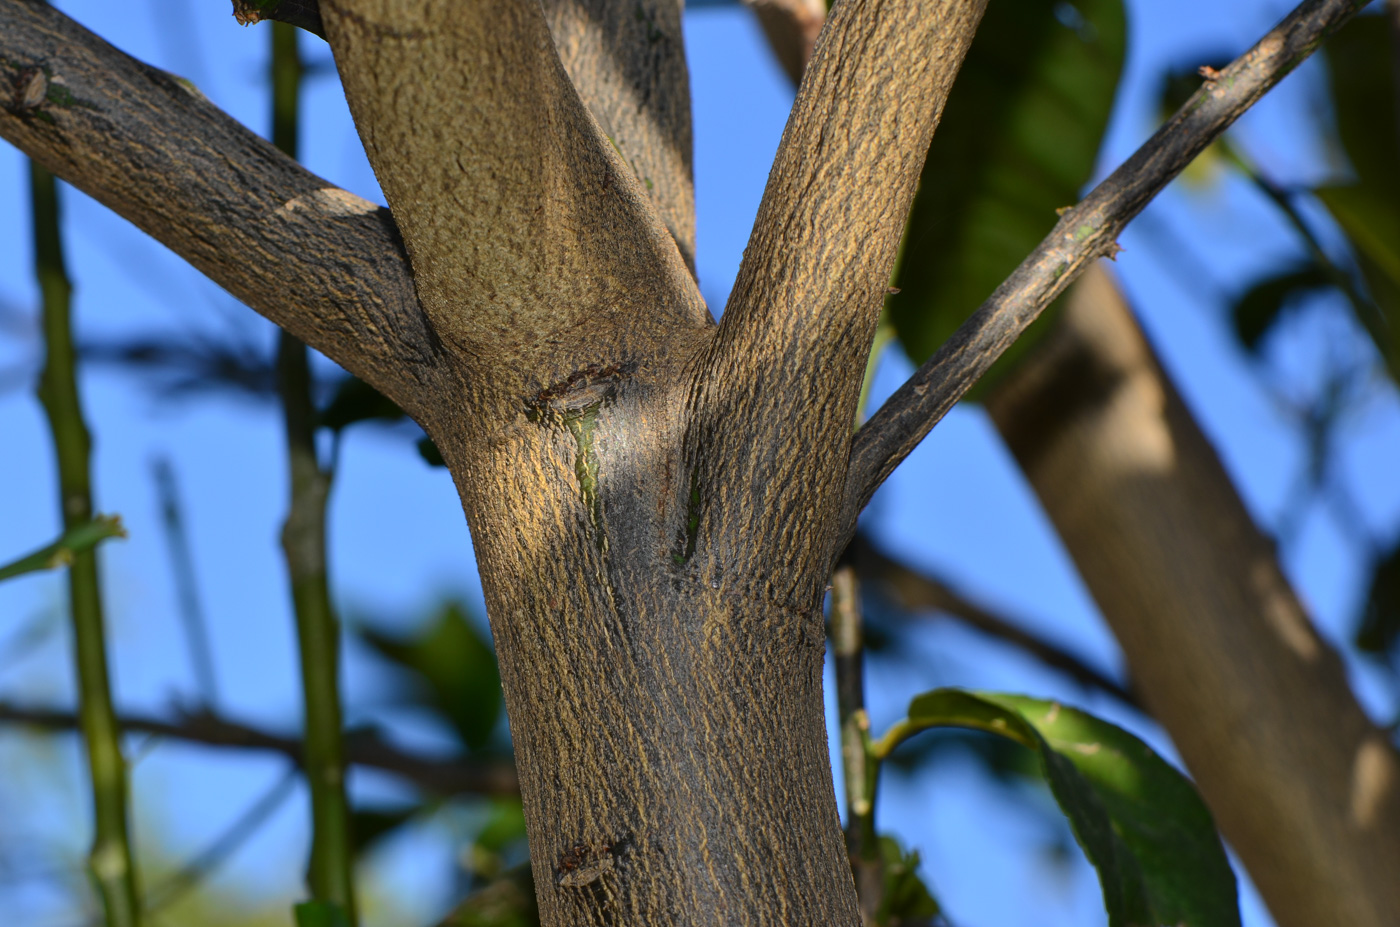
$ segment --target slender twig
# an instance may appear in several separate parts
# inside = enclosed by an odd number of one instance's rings
[[[80,523],[68,529],[54,542],[0,567],[0,580],[5,580],[32,572],[54,569],[72,564],[78,554],[91,550],[101,541],[109,538],[127,536],[118,516],[98,516],[91,521]]]
[[[213,709],[218,705],[218,687],[212,648],[205,619],[198,595],[192,553],[182,514],[173,468],[167,458],[162,457],[152,461],[152,471],[161,507],[164,530],[179,602],[179,607],[189,655],[199,691],[205,707]]]
[[[436,795],[518,796],[519,790],[513,763],[507,758],[430,758],[407,753],[387,743],[372,730],[353,733],[346,741],[346,758],[350,764],[388,772]],[[126,733],[139,733],[206,746],[263,751],[279,754],[301,764],[304,753],[301,739],[273,733],[238,723],[212,713],[200,712],[169,720],[130,715],[117,718],[117,726]],[[80,718],[70,711],[12,705],[0,701],[0,724],[22,725],[57,732],[77,730]]]
[[[344,779],[345,767],[338,677],[339,625],[331,604],[326,571],[325,516],[332,475],[318,463],[315,441],[317,415],[311,392],[311,378],[306,346],[285,331],[279,334],[278,370],[290,472],[290,507],[281,535],[296,617],[305,712],[305,767],[311,802],[312,834],[308,882],[313,899],[340,905],[352,925],[356,922],[353,880],[353,849]],[[298,31],[287,23],[276,22],[271,29],[272,142],[287,155],[296,158],[302,66],[297,47]]]
[[[833,573],[831,588],[830,621],[834,655],[843,771],[848,814],[844,835],[865,923],[872,923],[882,901],[883,878],[874,814],[874,806],[878,777],[878,766],[870,756],[870,724],[864,701],[863,663],[864,657],[863,632],[858,580],[853,567],[841,566]]]
[[[69,591],[79,695],[80,724],[88,758],[94,807],[94,836],[88,863],[101,895],[108,927],[138,927],[141,905],[128,833],[127,773],[111,698],[98,567],[93,549],[75,553],[69,568]],[[59,211],[56,182],[48,171],[31,161],[30,169],[34,225],[35,267],[41,292],[46,358],[37,389],[54,438],[63,524],[69,530],[92,522],[93,508],[90,484],[90,438],[82,415],[71,330],[71,286],[65,270],[59,227]]]
[[[1133,707],[1141,709],[1141,705],[1133,691],[1085,662],[1077,656],[1025,630],[1023,624],[1003,617],[984,605],[974,602],[939,579],[894,558],[863,535],[857,535],[847,550],[846,559],[866,583],[874,583],[892,596],[902,608],[912,611],[936,610],[1022,650],[1049,666],[1062,672],[1084,685],[1096,688]]]
[[[1065,210],[1055,228],[939,350],[886,403],[858,433],[853,444],[846,485],[845,526],[848,537],[854,532],[856,517],[882,482],[1002,353],[1095,258],[1116,254],[1116,239],[1125,227],[1176,175],[1257,100],[1297,66],[1327,38],[1366,4],[1367,0],[1306,0],[1255,45],[1221,72],[1209,71],[1204,85],[1140,149],[1075,207]]]
[[[180,869],[150,891],[146,912],[151,915],[171,904],[206,878],[262,827],[290,796],[299,777],[294,765],[240,815],[203,850]]]

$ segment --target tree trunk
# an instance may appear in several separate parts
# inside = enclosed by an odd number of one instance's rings
[[[1210,445],[1163,372],[1107,273],[1095,268],[1074,288],[1058,326],[991,396],[987,408],[1039,497],[1125,652],[1135,682],[1147,705],[1172,736],[1225,834],[1251,874],[1281,927],[1393,927],[1400,915],[1400,767],[1386,737],[1365,717],[1350,691],[1339,657],[1321,640],[1277,564],[1273,544],[1256,529]]]

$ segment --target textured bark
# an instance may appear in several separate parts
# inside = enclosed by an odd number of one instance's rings
[[[555,54],[542,9],[523,0],[485,5],[336,0],[320,7],[356,122],[406,241],[424,308],[450,357],[450,382],[421,418],[453,472],[472,531],[503,674],[543,923],[857,923],[858,913],[836,813],[821,698],[822,600],[861,370],[912,189],[949,84],[980,16],[981,2],[849,4],[827,32],[831,47],[791,120],[744,269],[722,326],[715,328],[656,203],[582,102],[601,95],[615,75],[576,65],[577,93]]]
[[[688,71],[681,28],[682,0],[545,0],[544,7],[559,57],[585,105],[636,176],[693,274],[695,266],[695,232],[692,129]]]
[[[1076,286],[1059,324],[989,400],[988,407],[1125,651],[1138,691],[1173,738],[1222,829],[1262,892],[1281,927],[1379,927],[1396,924],[1400,891],[1400,765],[1384,734],[1371,724],[1353,699],[1339,658],[1317,634],[1278,566],[1272,543],[1256,529],[1214,452],[1155,359],[1107,274],[1097,269]]]
[[[305,172],[173,80],[118,53],[37,0],[0,0],[1,135],[167,243],[253,307],[390,395],[430,432],[452,471],[472,530],[509,708],[543,924],[858,924],[859,916],[836,813],[820,692],[822,588],[848,528],[843,508],[888,470],[866,450],[860,477],[848,481],[853,408],[895,250],[930,137],[985,0],[846,0],[834,7],[802,84],[723,323],[716,328],[691,276],[673,194],[689,179],[669,161],[673,193],[647,191],[639,151],[683,149],[682,88],[671,65],[604,71],[602,51],[564,42],[578,89],[558,56],[543,7],[532,0],[323,0],[317,6],[356,121],[395,220]],[[654,102],[624,147],[607,138],[606,81],[647,82],[632,98]],[[1270,52],[1253,100],[1317,40],[1292,34]],[[1309,0],[1303,9],[1338,20],[1355,2]],[[579,5],[614,23],[622,4]],[[1107,224],[1088,237],[1092,251],[1112,243]]]

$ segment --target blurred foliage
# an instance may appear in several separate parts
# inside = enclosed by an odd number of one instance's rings
[[[940,922],[941,908],[935,897],[919,875],[920,859],[918,851],[906,851],[895,837],[883,834],[879,839],[879,851],[882,865],[883,891],[875,922],[882,927],[922,927]]]
[[[1365,652],[1380,655],[1384,654],[1393,655],[1400,646],[1400,541],[1374,565],[1368,590],[1364,600],[1360,624],[1356,637],[1357,646]]]
[[[436,714],[448,723],[468,750],[480,750],[488,746],[502,713],[502,690],[493,648],[461,603],[449,602],[412,635],[395,636],[364,626],[357,627],[354,632],[379,655],[391,664],[407,679],[414,694],[408,703]]]
[[[1019,696],[940,689],[916,697],[910,703],[907,720],[896,726],[875,748],[884,750],[925,728],[940,726],[966,727],[1003,736],[1037,752],[1044,776],[1086,855],[1098,871],[1111,927],[1187,923],[1197,927],[1239,927],[1235,878],[1208,810],[1189,781],[1134,735],[1088,714],[1056,703]]]
[[[500,875],[462,901],[441,924],[440,927],[536,927],[540,923],[531,868],[525,864]]]
[[[343,908],[333,902],[319,901],[308,901],[294,905],[296,927],[351,927],[350,919]]]
[[[930,150],[905,234],[894,286],[900,291],[887,299],[887,309],[903,347],[915,364],[927,359],[1049,233],[1057,220],[1057,209],[1073,205],[1090,179],[1113,104],[1125,50],[1126,23],[1121,0],[1001,0],[990,4],[953,88]],[[1048,311],[996,364],[977,388],[985,388],[1032,344],[1054,313]]]

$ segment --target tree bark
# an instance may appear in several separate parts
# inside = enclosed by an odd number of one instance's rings
[[[1225,835],[1239,854],[1281,927],[1381,927],[1395,924],[1400,905],[1400,767],[1395,752],[1356,704],[1338,656],[1314,631],[1305,610],[1279,570],[1273,545],[1254,525],[1212,448],[1157,362],[1107,273],[1097,268],[1076,285],[1056,326],[989,399],[988,410],[1047,511],[1125,652],[1138,692],[1175,741]]]

